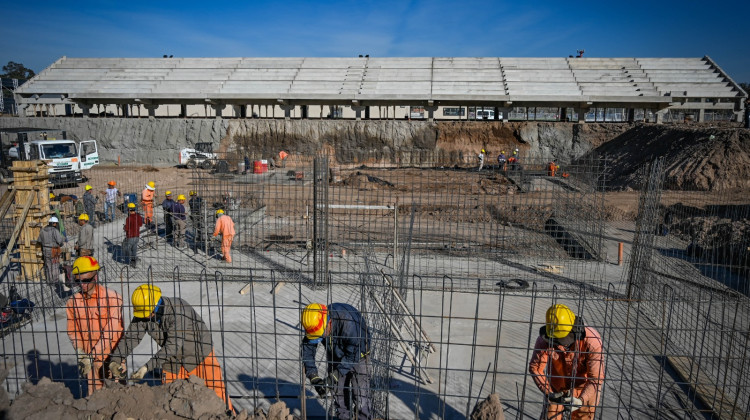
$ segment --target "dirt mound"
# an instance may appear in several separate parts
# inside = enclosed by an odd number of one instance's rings
[[[96,418],[110,418],[115,419],[138,418],[181,419],[226,419],[287,420],[292,418],[283,403],[278,403],[271,406],[268,415],[259,410],[253,416],[244,411],[235,416],[226,413],[223,401],[211,390],[205,387],[203,381],[193,375],[189,380],[179,380],[167,385],[150,387],[144,384],[125,386],[116,384],[96,392],[90,397],[76,400],[63,384],[43,377],[37,385],[25,384],[23,393],[14,400],[7,414],[8,419]]]
[[[641,172],[647,164],[660,157],[664,159],[666,174],[665,187],[669,189],[709,191],[733,189],[750,189],[750,130],[733,128],[702,128],[638,125],[591,152],[596,155],[607,155],[610,159],[610,185],[616,188],[640,188],[643,177]]]
[[[470,416],[471,420],[505,420],[502,404],[498,394],[496,393],[492,393],[483,401],[476,405]]]
[[[395,188],[394,184],[377,177],[360,172],[355,172],[342,180],[342,184],[357,188],[361,190],[375,190],[383,188]]]

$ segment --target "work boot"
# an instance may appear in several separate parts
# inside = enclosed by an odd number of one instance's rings
[[[130,263],[130,267],[135,269],[136,267],[137,269],[137,263],[135,259],[131,259]]]

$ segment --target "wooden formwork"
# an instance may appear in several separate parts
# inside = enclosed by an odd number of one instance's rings
[[[49,179],[47,167],[45,163],[39,160],[33,161],[14,161],[11,169],[14,175],[14,182],[11,187],[14,192],[16,204],[14,218],[16,222],[8,247],[9,252],[15,243],[18,247],[19,258],[12,260],[21,264],[21,280],[28,280],[40,281],[43,264],[42,250],[40,245],[36,243],[41,229],[46,225],[51,213],[48,187]]]

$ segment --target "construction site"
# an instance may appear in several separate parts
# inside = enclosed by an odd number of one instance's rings
[[[557,121],[419,121],[388,119],[336,119],[265,115],[255,118],[211,116],[206,118],[143,116],[12,116],[0,118],[5,133],[63,130],[73,140],[97,139],[99,164],[82,171],[82,182],[51,183],[51,166],[38,159],[14,161],[0,201],[1,291],[11,301],[28,302],[3,322],[1,371],[4,377],[0,408],[10,418],[337,418],[331,394],[321,398],[306,376],[300,349],[306,334],[299,317],[308,303],[347,303],[361,312],[371,334],[368,358],[371,419],[541,418],[548,397],[538,388],[529,366],[548,308],[561,303],[600,335],[603,377],[591,418],[744,419],[750,417],[750,282],[750,133],[734,115],[713,123],[683,118],[677,123],[640,120],[615,122],[567,121],[564,98],[512,106],[557,107]],[[163,296],[179,298],[191,304],[208,328],[226,387],[224,402],[195,378],[164,385],[158,369],[124,385],[110,380],[91,397],[70,338],[65,306],[81,285],[68,281],[71,291],[47,282],[38,234],[53,215],[59,219],[67,242],[62,246],[60,282],[68,280],[65,268],[73,264],[79,230],[77,206],[88,186],[98,199],[89,223],[94,225],[93,256],[100,263],[99,283],[122,296],[125,328],[135,316],[130,297],[141,284],[160,287]],[[124,257],[128,202],[143,214],[142,193],[151,182],[154,188],[153,229],[141,228],[135,265]],[[623,108],[623,115],[667,114],[697,101],[650,102],[637,94],[630,105],[619,92],[609,105],[594,102],[591,108]],[[162,204],[167,194],[201,198],[202,206],[187,208],[185,238],[176,238]],[[217,209],[233,219],[235,232],[228,263],[213,235]],[[160,348],[147,338],[126,359],[128,373],[137,372]],[[211,157],[179,162],[180,150],[200,142],[212,143]],[[105,214],[106,188],[112,180],[118,189],[113,220]],[[692,82],[701,97],[709,97],[704,76]],[[317,352],[319,368],[326,364],[326,352]],[[747,93],[734,90],[743,106]],[[40,79],[55,75],[53,66]]]

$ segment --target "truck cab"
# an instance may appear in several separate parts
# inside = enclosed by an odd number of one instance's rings
[[[97,144],[95,140],[88,140],[77,142],[70,140],[33,140],[23,143],[27,159],[32,160],[38,159],[44,161],[49,167],[50,182],[57,186],[76,184],[84,181],[82,171],[89,169],[99,163]],[[18,146],[10,148],[8,154],[11,159],[21,159]]]

